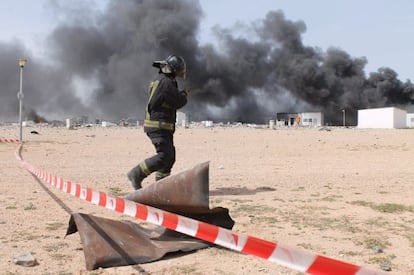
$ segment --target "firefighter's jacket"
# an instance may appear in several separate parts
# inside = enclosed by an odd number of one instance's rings
[[[176,111],[182,107],[187,103],[187,91],[178,91],[178,86],[176,80],[165,75],[161,75],[163,76],[158,80],[151,82],[149,90],[149,98],[146,111],[146,115],[144,123],[144,131],[147,132],[160,131],[158,130],[175,132],[176,115]]]

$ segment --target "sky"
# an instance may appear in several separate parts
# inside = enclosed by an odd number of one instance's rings
[[[269,11],[282,10],[287,19],[295,21],[302,20],[306,25],[306,31],[303,36],[304,45],[318,47],[324,50],[332,46],[341,48],[353,57],[367,57],[368,63],[365,68],[368,73],[384,66],[389,67],[396,71],[400,80],[414,79],[414,70],[411,63],[414,59],[414,2],[409,0],[388,1],[384,0],[371,0],[359,1],[355,0],[339,1],[315,0],[311,1],[293,0],[261,0],[253,1],[231,0],[200,0],[204,15],[201,22],[199,36],[201,42],[209,42],[213,40],[211,28],[216,25],[223,27],[233,27],[239,24],[249,24],[265,17]],[[53,1],[49,0],[1,0],[0,5],[0,23],[2,27],[0,31],[0,42],[6,42],[18,39],[30,47],[32,51],[42,55],[44,51],[44,40],[60,19],[48,8]],[[104,0],[95,0],[98,8],[106,5]],[[90,2],[93,0],[84,0]]]
[[[17,98],[14,93],[18,90],[18,58],[29,58],[25,70],[25,90],[24,109],[28,117],[35,119],[64,118],[82,114],[97,118],[122,119],[127,117],[140,118],[146,105],[148,80],[158,76],[158,71],[151,67],[152,61],[164,58],[173,52],[184,56],[187,63],[187,80],[181,83],[194,91],[183,111],[197,119],[224,121],[262,122],[281,112],[323,112],[329,124],[340,123],[343,109],[353,117],[346,120],[356,122],[357,109],[395,106],[414,110],[414,71],[411,65],[414,55],[413,47],[414,2],[408,0],[388,1],[382,0],[348,1],[259,0],[253,1],[231,0],[42,0],[1,0],[0,5],[0,98],[0,118],[16,119]]]

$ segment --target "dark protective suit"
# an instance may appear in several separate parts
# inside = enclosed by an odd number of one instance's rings
[[[187,103],[187,91],[178,91],[178,86],[175,79],[167,75],[163,74],[160,79],[152,82],[149,91],[149,99],[146,111],[146,117],[144,123],[144,130],[152,142],[156,150],[156,155],[146,159],[128,173],[128,177],[132,182],[135,189],[141,188],[141,181],[153,172],[157,172],[156,177],[156,181],[169,175],[175,162],[175,149],[173,140],[173,136],[175,131],[176,115],[176,111]]]

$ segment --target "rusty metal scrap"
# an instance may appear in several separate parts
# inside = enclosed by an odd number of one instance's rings
[[[155,261],[161,259],[168,253],[192,251],[210,246],[210,244],[183,234],[160,227],[149,229],[129,221],[117,221],[80,213],[71,214],[67,235],[79,232],[83,246],[86,266],[89,271],[102,267],[109,267],[140,264]],[[229,229],[233,227],[234,223],[226,208],[218,207],[209,209],[209,164],[207,162],[197,165],[193,168],[175,175],[172,175],[125,196],[126,199],[158,208]]]
[[[123,197],[129,200],[142,203],[151,206],[172,212],[179,211],[183,211],[187,212],[187,209],[191,209],[191,211],[203,211],[209,208],[209,163],[205,162],[197,165],[193,168],[165,178],[153,183]]]
[[[184,235],[178,236],[170,236],[160,228],[156,230],[151,230],[129,221],[118,221],[81,213],[77,213],[72,215],[69,223],[68,234],[79,232],[83,246],[86,266],[87,270],[93,270],[100,267],[104,268],[117,266],[132,265],[156,261],[164,257],[167,253],[178,252],[188,252],[207,247],[210,245],[204,242]]]

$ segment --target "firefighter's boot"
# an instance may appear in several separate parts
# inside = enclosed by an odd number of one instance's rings
[[[156,181],[158,181],[170,175],[170,172],[165,172],[157,171],[155,177]]]
[[[142,167],[144,166],[145,168],[145,162],[144,165],[141,163],[135,167],[128,172],[127,175],[128,179],[131,181],[132,185],[132,187],[136,190],[142,188],[142,182],[149,174],[150,173],[145,173],[145,171]]]

